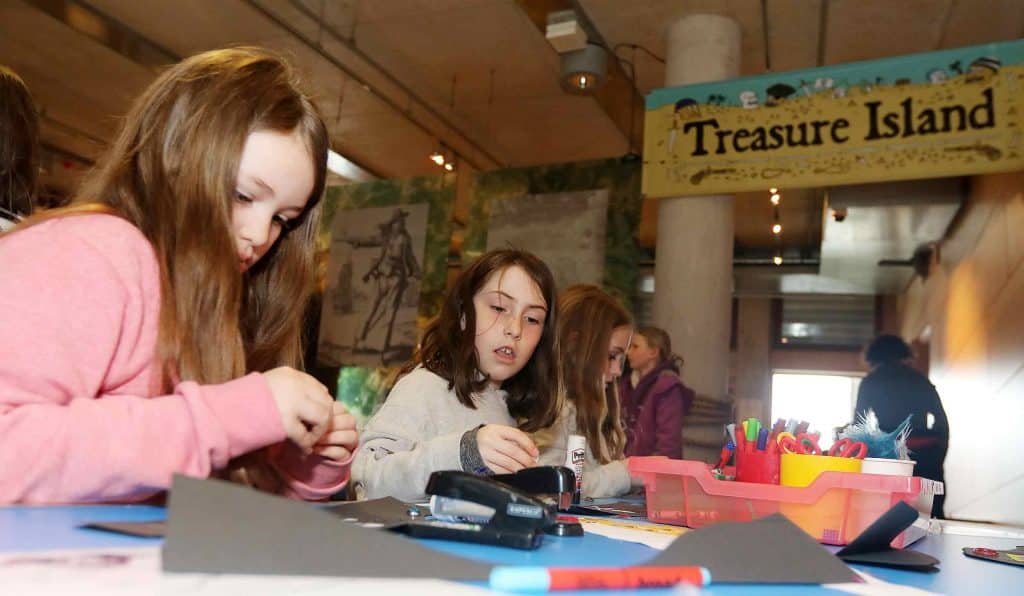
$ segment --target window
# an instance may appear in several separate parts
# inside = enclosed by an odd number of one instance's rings
[[[810,422],[809,431],[818,431],[822,434],[818,445],[826,450],[833,442],[835,429],[852,422],[857,392],[861,378],[857,376],[837,374],[787,373],[777,372],[772,376],[771,419],[772,423],[780,418],[800,420]]]

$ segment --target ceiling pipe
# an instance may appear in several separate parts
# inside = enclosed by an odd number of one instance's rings
[[[306,17],[316,22],[328,35],[377,71],[440,122],[447,130],[455,132],[461,140],[490,161],[494,167],[503,168],[505,164],[437,110],[372,58],[366,54],[333,28],[325,24],[319,17],[299,2],[291,1],[290,6]],[[407,110],[377,89],[334,56],[324,50],[322,46],[265,8],[255,0],[245,0],[246,3],[320,55],[354,81],[372,91],[375,96],[399,113],[415,126],[432,138],[439,138],[443,136],[411,116]],[[460,156],[468,162],[474,169],[487,170],[475,159],[471,159],[467,152],[460,152]]]

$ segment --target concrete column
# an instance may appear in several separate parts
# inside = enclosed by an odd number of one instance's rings
[[[738,300],[737,338],[734,367],[735,389],[737,420],[743,420],[750,417],[756,417],[765,422],[771,417],[770,402],[772,375],[772,343],[771,314],[772,302],[771,298],[745,297]]]
[[[654,321],[669,332],[674,348],[685,360],[683,375],[685,381],[698,395],[721,399],[727,392],[731,319],[733,245],[734,241],[733,198],[730,194],[660,199],[656,248]],[[741,51],[741,33],[739,25],[727,16],[699,14],[684,17],[670,26],[667,34],[666,87],[733,78],[739,75]],[[710,455],[687,447],[686,458],[705,459]],[[699,440],[717,439],[721,431],[708,428],[701,434],[715,433],[715,437],[693,437]]]

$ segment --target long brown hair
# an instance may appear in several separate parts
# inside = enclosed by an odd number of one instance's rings
[[[37,112],[27,87],[20,77],[8,68],[0,65],[0,205],[13,215],[26,216],[33,210],[36,193],[39,167],[39,125]]]
[[[322,120],[310,99],[300,91],[294,72],[280,57],[260,48],[242,47],[205,52],[187,59],[163,72],[134,103],[115,142],[86,180],[70,207],[46,213],[41,219],[77,213],[106,212],[122,217],[138,227],[153,246],[161,270],[161,307],[157,356],[161,364],[161,389],[166,391],[181,379],[217,384],[251,371],[263,371],[278,365],[301,366],[301,320],[313,287],[315,241],[320,213],[319,201],[324,188],[329,138]],[[314,185],[302,215],[283,232],[273,247],[246,274],[240,274],[231,220],[241,153],[247,137],[256,130],[299,134],[314,164]]]
[[[559,359],[563,388],[567,398],[576,405],[576,427],[585,436],[595,459],[604,464],[622,457],[626,438],[620,416],[619,400],[615,383],[604,383],[604,372],[608,362],[608,350],[614,328],[632,325],[632,317],[619,301],[597,286],[582,284],[568,287],[559,297],[559,321],[558,325]]]
[[[538,286],[548,309],[540,339],[531,357],[523,369],[502,384],[502,389],[509,393],[506,401],[511,415],[519,421],[519,427],[526,432],[533,432],[549,426],[555,421],[561,404],[559,400],[557,364],[555,353],[557,314],[554,277],[546,264],[532,253],[511,249],[502,249],[487,252],[461,272],[445,299],[440,314],[427,326],[420,348],[412,361],[404,367],[402,373],[407,373],[420,364],[449,382],[449,389],[454,388],[460,402],[467,407],[475,409],[472,394],[483,390],[489,380],[480,374],[478,356],[475,348],[476,328],[474,296],[492,275],[514,266],[520,266]]]

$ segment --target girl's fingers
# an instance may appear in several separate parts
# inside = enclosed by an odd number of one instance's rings
[[[528,467],[535,463],[535,457],[524,450],[517,443],[506,440],[495,446],[495,450],[514,460],[523,467]]]
[[[318,446],[313,448],[313,453],[325,458],[339,461],[343,461],[349,459],[353,453],[344,447],[335,445],[331,445],[329,446]]]
[[[501,435],[505,440],[516,444],[520,448],[535,458],[539,453],[538,449],[530,437],[525,433],[518,429],[510,427],[503,427]]]
[[[355,430],[357,425],[354,416],[346,413],[342,414],[335,413],[331,419],[331,430]]]
[[[307,394],[305,399],[300,400],[297,408],[299,417],[310,429],[318,438],[326,431],[330,422],[330,413],[331,409],[329,404]]]
[[[484,460],[492,470],[498,473],[514,473],[525,467],[514,459],[498,451],[493,451],[483,456]]]
[[[358,442],[358,433],[354,430],[333,430],[323,434],[316,443],[319,445],[355,446]]]
[[[307,453],[309,453],[311,448],[315,445],[320,435],[314,431],[310,431],[306,425],[301,421],[296,419],[291,422],[289,429],[286,429],[287,436]]]

